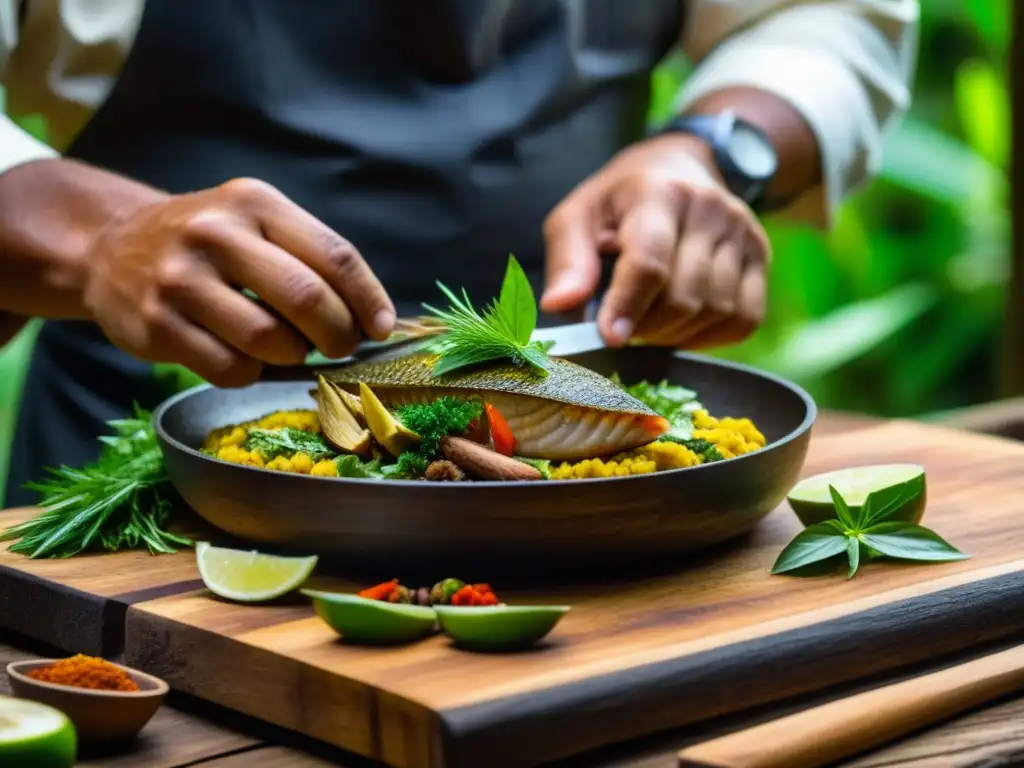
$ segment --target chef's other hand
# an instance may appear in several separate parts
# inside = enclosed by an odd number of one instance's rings
[[[767,294],[766,275],[771,250],[766,234],[749,207],[724,187],[708,147],[695,137],[681,134],[660,136],[628,147],[573,191],[550,215],[544,225],[547,253],[546,290],[540,303],[545,312],[566,312],[588,301],[597,289],[601,273],[601,255],[618,253],[608,290],[596,316],[599,328],[608,345],[619,346],[635,337],[654,344],[697,349],[739,342],[749,336],[763,321]]]
[[[386,339],[395,324],[395,309],[387,293],[354,246],[268,184],[253,179],[236,179],[214,188],[190,194],[164,197],[115,217],[99,231],[88,250],[83,305],[114,344],[143,360],[181,363],[217,386],[240,386],[256,380],[264,363],[283,365],[302,363],[312,345],[328,357],[344,357],[358,344],[361,329],[374,340]],[[242,287],[256,293],[264,307],[240,293]]]

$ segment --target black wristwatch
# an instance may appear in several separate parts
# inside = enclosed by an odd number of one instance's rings
[[[765,199],[764,191],[776,174],[778,166],[778,156],[767,135],[757,127],[738,117],[731,110],[713,114],[696,114],[677,117],[656,130],[655,135],[677,132],[687,133],[702,139],[711,148],[715,162],[729,190],[742,199],[755,211],[762,212],[771,206]]]

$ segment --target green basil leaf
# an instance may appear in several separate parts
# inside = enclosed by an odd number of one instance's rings
[[[537,323],[537,306],[533,290],[525,273],[518,261],[510,253],[505,276],[501,288],[497,305],[501,320],[515,340],[521,345],[528,345]]]
[[[541,346],[531,344],[521,349],[519,353],[524,361],[535,369],[535,373],[546,376],[550,366],[550,359],[547,354]]]
[[[866,498],[856,514],[854,521],[855,526],[858,531],[862,530],[868,526],[867,522],[873,514],[873,510],[875,503],[875,499],[871,493]]]
[[[856,573],[859,567],[861,550],[861,544],[857,537],[848,537],[847,554],[849,565],[848,578],[852,578]]]
[[[869,495],[865,502],[865,507],[871,502],[871,514],[861,513],[864,518],[863,529],[886,521],[888,517],[912,501],[924,491],[924,476],[920,475],[919,482],[910,487],[901,489],[897,494],[892,494],[890,489],[884,489],[880,491],[876,491]]]
[[[938,534],[923,526],[900,522],[889,522],[876,525],[863,532],[861,539],[863,543],[886,556],[899,559],[940,562],[963,560],[969,557],[941,538]]]
[[[441,376],[458,369],[496,360],[502,359],[508,356],[508,350],[495,346],[480,346],[475,348],[457,347],[449,347],[442,352],[435,365],[432,372],[434,376]]]
[[[771,574],[779,574],[795,570],[836,556],[847,550],[847,537],[829,520],[808,527],[798,534],[781,552],[771,570]]]
[[[838,521],[848,530],[856,530],[856,522],[847,504],[834,486],[829,485],[829,489],[836,511]]]

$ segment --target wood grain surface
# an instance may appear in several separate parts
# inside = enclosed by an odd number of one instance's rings
[[[126,661],[166,678],[175,688],[396,766],[528,765],[849,682],[1024,630],[1024,528],[1018,524],[1024,448],[1018,444],[899,421],[815,439],[805,474],[864,463],[917,460],[928,468],[930,504],[926,522],[974,557],[961,563],[909,567],[871,564],[849,583],[840,574],[818,579],[770,577],[766,569],[799,526],[789,510],[779,509],[751,536],[681,567],[679,571],[619,584],[540,588],[506,594],[510,602],[571,602],[575,607],[543,649],[514,656],[475,655],[454,650],[441,636],[401,649],[368,649],[345,646],[303,604],[250,608],[218,602],[196,587],[193,558],[120,555],[68,561],[35,562],[0,554],[0,623],[21,610],[19,584],[29,581],[76,604],[93,600],[107,624],[100,637],[113,637],[119,629],[116,609],[128,606],[124,627]],[[53,632],[59,621],[33,620],[40,631]],[[156,589],[167,596],[145,600]]]
[[[845,759],[947,719],[952,716],[1024,689],[1024,644],[1015,646],[944,669],[841,698],[697,744],[680,752],[680,768],[815,768]]]

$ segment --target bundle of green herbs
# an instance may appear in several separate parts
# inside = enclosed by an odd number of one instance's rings
[[[0,541],[16,541],[9,550],[33,557],[67,557],[89,550],[114,551],[144,547],[153,553],[174,553],[178,547],[192,546],[190,539],[165,531],[177,499],[166,473],[149,412],[136,406],[134,417],[108,422],[113,434],[100,437],[103,447],[98,460],[78,469],[65,466],[47,469],[47,478],[26,486],[40,493],[41,514],[5,530],[0,536]]]

